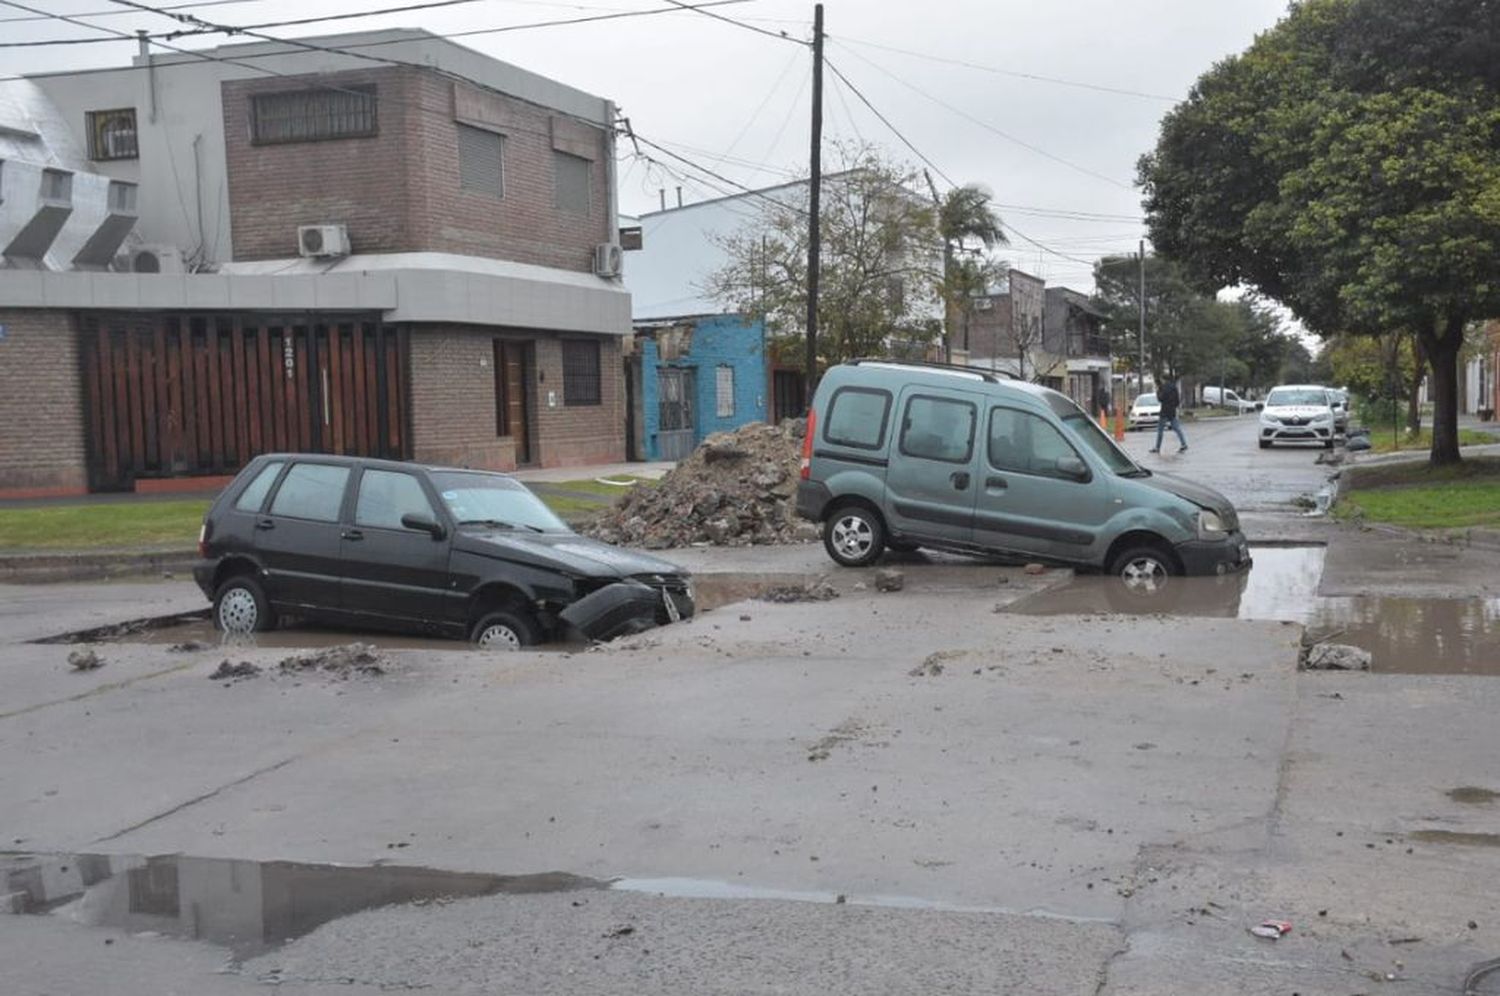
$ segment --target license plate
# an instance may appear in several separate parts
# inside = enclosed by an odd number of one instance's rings
[[[681,621],[681,613],[669,591],[663,590],[662,594],[667,614],[670,621],[674,623]]]

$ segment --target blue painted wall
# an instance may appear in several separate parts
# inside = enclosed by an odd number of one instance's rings
[[[763,322],[747,320],[735,314],[690,320],[694,328],[690,352],[674,361],[662,362],[654,339],[644,339],[642,353],[642,422],[645,433],[645,458],[653,461],[661,459],[658,437],[660,416],[657,370],[662,366],[696,369],[696,393],[694,415],[696,443],[716,432],[731,430],[752,422],[765,421],[768,416],[768,373]],[[726,365],[734,371],[734,415],[722,418],[717,415],[717,368]]]

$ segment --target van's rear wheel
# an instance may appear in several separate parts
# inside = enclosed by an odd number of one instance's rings
[[[1170,577],[1178,572],[1175,562],[1162,548],[1150,545],[1129,547],[1116,556],[1109,569],[1110,573],[1119,579],[1125,592],[1135,598],[1150,599],[1159,597],[1169,587]]]
[[[884,551],[886,544],[884,526],[878,514],[861,505],[846,505],[835,509],[827,519],[824,532],[825,549],[835,562],[845,567],[862,567],[873,563]]]

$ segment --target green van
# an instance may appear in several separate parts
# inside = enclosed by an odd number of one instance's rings
[[[798,514],[822,525],[826,551],[840,566],[870,565],[888,548],[903,551],[924,547],[966,553],[996,554],[1101,570],[1119,576],[1129,589],[1148,595],[1165,586],[1170,575],[1220,575],[1249,568],[1251,561],[1235,509],[1223,495],[1208,487],[1141,468],[1074,402],[1055,390],[968,368],[857,359],[830,369],[820,383],[808,418],[797,497]]]

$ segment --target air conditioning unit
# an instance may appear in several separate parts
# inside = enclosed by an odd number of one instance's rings
[[[144,244],[130,249],[125,256],[126,270],[132,273],[161,274],[181,274],[187,271],[183,251],[177,246]]]
[[[623,252],[620,245],[613,243],[602,243],[595,246],[594,263],[594,272],[601,277],[615,277],[620,275],[623,262]]]
[[[345,256],[351,252],[347,226],[339,224],[323,224],[298,226],[298,250],[301,257],[321,258]]]

